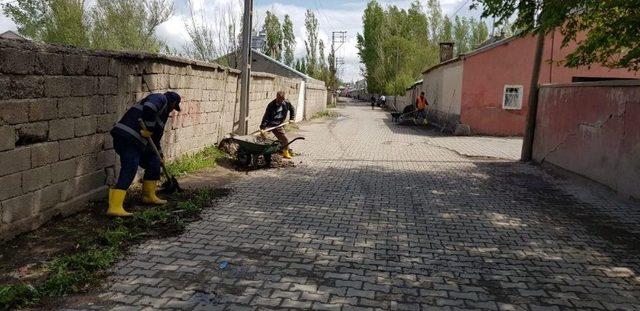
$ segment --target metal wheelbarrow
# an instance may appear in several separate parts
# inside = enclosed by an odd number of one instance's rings
[[[281,151],[297,140],[304,140],[304,137],[298,137],[293,139],[287,144],[283,146],[279,141],[270,139],[257,137],[253,135],[246,135],[242,136],[235,136],[231,138],[238,144],[238,150],[236,156],[237,163],[244,167],[249,167],[257,165],[259,157],[262,156],[266,165],[270,166],[273,154]]]

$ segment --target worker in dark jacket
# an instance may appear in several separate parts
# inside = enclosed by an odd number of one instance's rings
[[[161,205],[167,202],[157,197],[156,192],[157,184],[160,178],[160,165],[163,158],[160,141],[164,132],[164,128],[170,113],[174,110],[180,111],[181,96],[174,92],[167,92],[163,94],[158,93],[150,94],[128,110],[110,132],[113,138],[114,148],[120,159],[121,167],[117,183],[109,192],[109,206],[107,214],[113,216],[131,216],[132,214],[124,210],[123,204],[127,190],[133,181],[139,166],[145,169],[143,180],[143,203]],[[148,142],[148,137],[152,139],[160,152],[161,158],[157,156]],[[141,127],[139,120],[143,120],[146,130]]]
[[[289,118],[291,123],[295,122],[295,110],[290,102],[286,101],[284,91],[278,91],[276,97],[276,99],[269,103],[264,114],[260,127],[261,130],[271,127],[278,126],[285,122],[288,112],[289,114]],[[287,145],[289,141],[285,134],[285,128],[281,127],[273,130],[271,130],[283,146]],[[291,151],[286,147],[281,153],[284,158],[291,159]]]

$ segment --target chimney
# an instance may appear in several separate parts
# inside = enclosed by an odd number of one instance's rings
[[[453,58],[453,51],[454,43],[452,42],[442,42],[438,45],[440,45],[440,62],[444,62],[449,60]]]

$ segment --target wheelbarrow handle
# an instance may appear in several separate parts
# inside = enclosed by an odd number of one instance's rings
[[[281,150],[283,150],[289,146],[290,145],[297,140],[305,140],[305,138],[303,137],[297,137],[290,141],[285,145],[281,147]]]

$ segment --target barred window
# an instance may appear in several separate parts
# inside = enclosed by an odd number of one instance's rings
[[[504,91],[503,102],[503,109],[522,109],[523,86],[519,85],[505,85]]]

